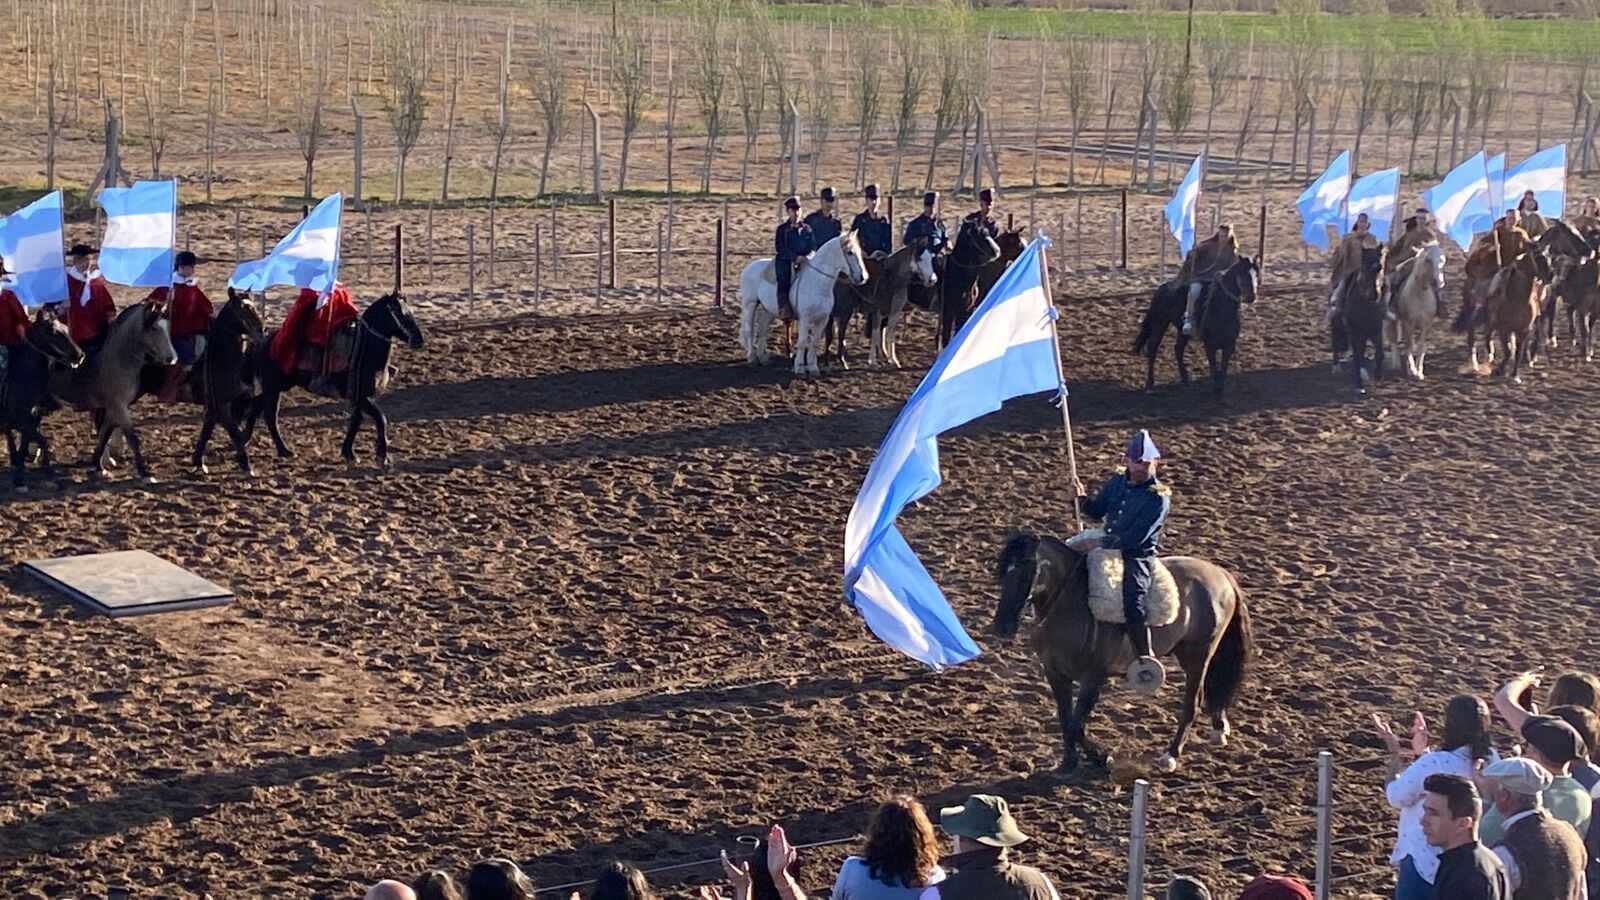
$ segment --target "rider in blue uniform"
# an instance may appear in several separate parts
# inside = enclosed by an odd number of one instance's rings
[[[832,187],[824,187],[820,192],[819,208],[805,217],[804,223],[811,231],[815,247],[819,248],[829,241],[839,237],[842,232],[842,223],[835,210],[836,197]]]
[[[1081,483],[1075,485],[1079,511],[1087,518],[1104,520],[1104,538],[1078,538],[1069,544],[1082,553],[1101,548],[1120,551],[1123,561],[1123,603],[1127,634],[1136,652],[1135,668],[1146,660],[1153,662],[1150,631],[1146,624],[1144,601],[1150,586],[1159,542],[1170,507],[1170,490],[1157,479],[1156,471],[1160,453],[1147,431],[1141,429],[1131,439],[1126,450],[1126,470],[1109,479],[1093,499],[1088,498]]]
[[[865,210],[855,216],[851,226],[858,238],[863,254],[869,257],[882,258],[888,256],[892,251],[892,225],[887,217],[879,209],[879,188],[877,184],[868,184],[864,192],[867,205]]]
[[[968,215],[964,221],[978,227],[992,239],[998,239],[999,231],[997,223],[992,215],[994,196],[991,189],[985,188],[978,193],[979,210]]]
[[[918,237],[926,239],[926,246],[936,256],[945,248],[948,238],[946,228],[938,213],[939,193],[931,190],[923,197],[924,211],[917,217],[912,219],[905,227],[902,244],[909,244]]]
[[[776,228],[774,243],[775,247],[774,266],[780,315],[791,320],[794,316],[789,294],[794,272],[800,262],[816,249],[811,231],[799,218],[800,202],[798,197],[792,196],[785,200],[786,219]]]

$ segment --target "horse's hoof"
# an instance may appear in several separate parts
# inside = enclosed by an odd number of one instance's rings
[[[194,475],[201,476],[209,475],[209,467],[203,462],[194,465],[192,471]]]
[[[153,486],[158,485],[161,483],[159,478],[151,475],[145,475],[143,478],[143,483],[147,486]]]
[[[1175,772],[1178,767],[1177,759],[1170,753],[1164,753],[1156,762],[1156,767],[1159,771],[1169,774]]]
[[[1225,747],[1229,745],[1231,733],[1231,728],[1226,725],[1219,730],[1214,731],[1211,740],[1212,744],[1217,747]]]

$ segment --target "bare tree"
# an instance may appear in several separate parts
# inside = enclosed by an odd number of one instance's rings
[[[448,202],[455,147],[456,113],[462,85],[466,79],[470,55],[469,35],[464,21],[459,14],[451,14],[440,33],[443,43],[447,63],[444,76],[448,89],[445,144],[441,188],[441,202]]]
[[[615,20],[616,26],[611,34],[608,72],[613,92],[613,103],[618,106],[621,123],[621,141],[618,190],[625,190],[630,147],[639,126],[648,96],[649,74],[645,54],[646,34],[642,18],[635,8],[630,6]]]
[[[727,0],[702,0],[693,9],[692,45],[695,61],[691,73],[692,86],[707,130],[706,146],[701,175],[701,192],[710,192],[711,167],[723,125],[723,106],[725,98],[727,75],[723,59],[724,36],[723,31],[727,17]]]
[[[1069,117],[1069,131],[1068,184],[1076,183],[1076,157],[1080,134],[1095,101],[1095,69],[1092,44],[1083,35],[1067,33],[1059,43],[1058,54],[1064,62],[1061,80]]]
[[[1131,167],[1130,183],[1137,182],[1139,167],[1138,145],[1150,124],[1149,115],[1154,106],[1154,95],[1158,78],[1163,68],[1163,56],[1166,46],[1160,35],[1155,29],[1152,18],[1144,17],[1141,21],[1136,47],[1136,58],[1139,93],[1137,120],[1135,135],[1135,151]],[[1141,11],[1149,12],[1150,3],[1140,3]],[[1152,145],[1148,150],[1153,159],[1155,149]]]
[[[1356,52],[1357,74],[1355,133],[1352,152],[1352,171],[1360,172],[1361,152],[1363,138],[1375,117],[1384,106],[1385,92],[1389,88],[1393,66],[1394,49],[1387,35],[1388,5],[1386,0],[1359,0],[1356,12],[1370,26],[1363,29]]]
[[[568,75],[551,25],[546,21],[540,25],[538,58],[529,71],[530,89],[540,107],[543,119],[544,137],[543,155],[541,160],[538,193],[541,197],[547,194],[550,161],[556,144],[564,133],[568,120],[566,104],[567,81]]]
[[[939,68],[936,83],[936,100],[924,189],[932,191],[938,150],[967,113],[969,96],[965,83],[968,70],[965,62],[968,42],[970,37],[965,9],[946,2],[935,18],[935,38],[936,56],[946,63]]]
[[[493,158],[489,202],[490,208],[490,229],[491,261],[496,231],[495,227],[499,184],[505,145],[510,129],[510,79],[512,50],[514,42],[514,23],[507,22],[504,46],[499,63],[497,95],[497,117],[491,127],[495,142]]]
[[[749,164],[763,123],[767,97],[766,74],[766,58],[755,46],[755,41],[746,34],[736,38],[732,68],[736,98],[744,130],[744,146],[740,169],[740,194],[747,192]]]
[[[1204,143],[1208,148],[1211,142],[1215,112],[1226,102],[1236,85],[1239,74],[1241,58],[1238,44],[1225,33],[1219,20],[1207,17],[1200,31],[1199,57],[1207,85],[1208,103],[1206,114]]]
[[[854,75],[854,108],[857,130],[857,154],[855,183],[858,187],[865,183],[867,152],[882,112],[882,59],[876,52],[881,37],[869,31],[866,18],[862,16],[855,23],[855,42],[851,54],[857,63]]]
[[[1491,47],[1491,34],[1482,8],[1476,0],[1465,0],[1460,18],[1463,29],[1463,42],[1461,58],[1465,59],[1468,130],[1469,135],[1475,128],[1481,128],[1480,141],[1487,145],[1488,124],[1504,97],[1504,83],[1498,61]]]
[[[810,76],[807,94],[807,103],[810,120],[811,183],[813,192],[817,189],[822,152],[828,141],[828,135],[837,112],[837,101],[832,73],[829,68],[831,61],[825,58],[811,57],[810,62]]]
[[[1278,9],[1284,35],[1284,80],[1292,102],[1292,132],[1294,137],[1290,170],[1292,177],[1298,159],[1301,129],[1313,108],[1317,74],[1321,71],[1324,39],[1321,0],[1281,0]]]
[[[385,78],[384,104],[396,142],[397,160],[395,197],[397,202],[403,202],[405,195],[405,173],[408,157],[416,145],[426,114],[427,102],[426,89],[429,78],[428,24],[416,0],[380,0],[375,35],[378,41]]]
[[[161,21],[147,24],[152,28],[151,42],[159,50],[145,53],[145,70],[141,88],[146,124],[146,138],[151,160],[152,179],[161,179],[161,164],[168,138],[168,121],[172,111],[172,93],[163,63],[170,24],[166,16],[155,16]]]
[[[909,21],[902,19],[893,32],[898,64],[899,94],[895,126],[895,153],[892,170],[891,191],[898,191],[903,157],[917,126],[917,114],[926,85],[926,74],[923,57],[927,47],[925,38]]]
[[[748,33],[754,48],[764,58],[773,93],[774,106],[778,117],[781,152],[777,161],[777,179],[775,193],[782,194],[784,190],[784,176],[789,155],[795,152],[798,125],[793,111],[798,87],[789,81],[787,61],[777,29],[762,3],[749,2],[747,8],[749,27]]]
[[[1427,55],[1414,55],[1406,58],[1402,71],[1403,97],[1403,108],[1409,122],[1410,145],[1405,172],[1414,173],[1417,147],[1421,134],[1426,130],[1438,108],[1439,94],[1435,88],[1433,68],[1435,60]]]
[[[1163,67],[1159,96],[1159,107],[1171,134],[1171,140],[1175,150],[1192,120],[1196,95],[1195,78],[1192,69],[1186,66],[1178,53],[1171,52],[1167,54],[1168,63]],[[1177,153],[1168,153],[1167,180],[1172,180]]]
[[[331,42],[328,36],[326,15],[321,13],[309,27],[302,27],[296,43],[296,85],[292,123],[305,166],[303,178],[303,198],[308,204],[313,196],[314,166],[322,137],[324,112],[330,77],[327,59]]]

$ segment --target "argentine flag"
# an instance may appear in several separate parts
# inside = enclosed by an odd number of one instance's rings
[[[1434,214],[1442,231],[1464,250],[1469,248],[1474,234],[1492,228],[1494,218],[1488,207],[1488,182],[1485,153],[1480,151],[1446,175],[1444,181],[1423,193],[1424,201]]]
[[[309,288],[321,292],[328,292],[336,281],[339,258],[341,230],[342,194],[336,193],[322,201],[263,258],[242,263],[236,269],[229,281],[229,286],[241,291],[258,292],[275,285]]]
[[[62,206],[62,193],[57,189],[0,221],[0,254],[6,270],[6,285],[26,307],[65,301],[68,297],[65,269]]]
[[[1194,242],[1196,208],[1202,184],[1205,156],[1202,152],[1195,159],[1173,197],[1164,207],[1166,219],[1169,228],[1178,241],[1181,255],[1187,255]]]
[[[1390,236],[1396,212],[1400,180],[1400,173],[1397,166],[1368,174],[1355,181],[1349,191],[1346,201],[1346,232],[1352,227],[1360,214],[1367,214],[1372,234],[1381,240],[1387,240]]]
[[[159,287],[170,286],[173,280],[177,213],[176,180],[162,181],[142,181],[126,188],[105,188],[98,193],[98,201],[106,215],[106,230],[99,253],[99,268],[108,282],[130,286]]]
[[[1295,201],[1303,222],[1302,235],[1305,242],[1324,251],[1329,250],[1326,226],[1332,225],[1341,237],[1346,231],[1343,212],[1345,200],[1350,189],[1350,153],[1346,149],[1328,167]]]
[[[1520,199],[1520,193],[1517,199],[1508,203],[1505,194],[1505,181],[1506,153],[1501,153],[1489,159],[1486,165],[1486,171],[1488,183],[1487,194],[1487,202],[1492,215],[1497,217],[1511,207],[1515,206]]]
[[[969,320],[941,354],[896,418],[871,464],[845,527],[844,593],[876,635],[893,648],[936,669],[972,659],[980,653],[943,595],[894,524],[902,508],[932,492],[941,481],[937,435],[999,408],[1006,399],[1044,391],[1064,393],[1055,334],[1055,311],[1045,292],[1041,252],[1049,243],[1040,235],[1005,272]]]
[[[1526,190],[1534,190],[1541,214],[1548,217],[1562,217],[1565,213],[1567,162],[1567,148],[1564,143],[1536,153],[1506,172],[1503,189],[1508,205],[1515,205]]]

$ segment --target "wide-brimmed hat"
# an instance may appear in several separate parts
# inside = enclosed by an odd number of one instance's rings
[[[1020,831],[1003,798],[994,795],[976,794],[969,797],[962,806],[942,808],[940,812],[940,825],[947,833],[967,838],[988,846],[1002,848],[1015,846],[1027,841],[1028,837]]]

